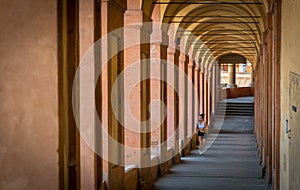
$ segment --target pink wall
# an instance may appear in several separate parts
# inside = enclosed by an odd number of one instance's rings
[[[1,17],[0,26],[1,30],[0,37],[0,56],[1,60],[0,65],[0,125],[0,189],[28,189],[32,190],[45,189],[58,189],[58,86],[57,75],[58,71],[57,52],[57,34],[56,1],[48,0],[28,0],[24,1],[14,0],[2,0],[0,4],[0,13]]]

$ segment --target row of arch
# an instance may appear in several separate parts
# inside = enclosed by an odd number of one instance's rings
[[[60,92],[60,147],[59,151],[60,179],[60,189],[66,189],[93,188],[98,189],[104,186],[109,189],[119,189],[128,188],[131,184],[126,181],[126,166],[133,164],[138,168],[138,176],[137,183],[141,189],[150,189],[154,179],[152,174],[159,170],[163,174],[168,168],[168,162],[173,159],[174,163],[193,146],[193,124],[198,113],[206,113],[206,119],[210,124],[213,120],[214,107],[217,100],[217,61],[220,56],[231,54],[241,55],[250,61],[254,66],[259,68],[264,55],[261,50],[267,25],[267,14],[270,2],[265,1],[261,2],[253,0],[242,0],[238,2],[210,1],[200,2],[180,1],[118,0],[98,1],[64,0],[58,3],[58,26],[60,55],[59,60],[61,66],[59,72]],[[141,126],[131,126],[126,110],[129,109],[138,121],[148,121],[153,113],[149,113],[149,104],[157,97],[167,108],[158,107],[159,117],[165,117],[157,129],[147,133],[142,133],[130,130],[134,127],[149,130],[154,122],[147,124],[141,122]],[[92,57],[93,65],[85,71],[80,62],[90,47],[97,41],[107,35],[111,36],[103,41],[100,47],[92,50],[100,52]],[[169,144],[159,147],[160,151],[153,158],[150,150],[138,151],[144,148],[151,148],[151,136],[155,133],[159,143],[165,142],[170,136],[174,135],[174,140]],[[123,78],[112,101],[113,89],[119,75],[137,61],[141,63],[136,70]],[[96,132],[91,141],[94,153],[90,151],[90,145],[88,141],[80,136],[81,128],[84,124]],[[156,58],[161,66],[157,68],[160,75],[160,82],[156,83],[150,80],[141,79],[149,77],[153,68],[151,61]],[[132,151],[128,151],[112,144],[103,135],[105,131],[116,142],[126,146],[140,148]],[[94,78],[105,58],[116,52],[110,59],[104,61],[107,65],[102,71],[99,78]],[[133,89],[127,88],[134,76],[142,80]],[[168,70],[163,61],[170,62],[179,68]],[[81,70],[78,82],[72,83],[77,69]],[[167,81],[173,81],[178,92],[168,86]],[[103,128],[97,127],[95,116],[100,118]],[[153,33],[154,23],[158,23],[160,27],[157,33]],[[257,135],[261,135],[264,139],[267,133],[257,130]],[[126,94],[133,95],[128,101],[123,98]],[[72,110],[79,123],[78,131]],[[268,166],[267,161],[271,161],[262,156],[264,164]],[[266,140],[260,140],[259,146],[263,147]],[[88,81],[92,83],[88,87],[81,84]],[[260,110],[268,108],[258,105],[256,109]],[[95,113],[88,105],[95,105]],[[188,87],[188,80],[193,84],[193,88]],[[261,96],[261,90],[257,89],[257,96]],[[132,44],[129,48],[123,49],[127,44]],[[78,86],[77,90],[73,91],[73,85]],[[141,167],[143,163],[148,163],[147,167]],[[121,28],[125,29],[118,32],[113,32]],[[264,156],[268,152],[260,152]],[[103,155],[107,155],[107,159],[103,159]],[[269,175],[273,174],[269,168]],[[272,182],[271,175],[268,181]],[[149,43],[140,43],[144,41]]]
[[[233,49],[237,48],[233,53],[240,53],[253,62],[256,62],[258,51],[262,33],[265,29],[266,17],[266,13],[268,9],[268,3],[265,1],[261,2],[257,1],[248,1],[234,2],[210,1],[202,3],[200,2],[170,1],[148,2],[147,1],[142,4],[148,7],[154,7],[145,13],[151,15],[155,12],[159,5],[161,15],[162,15],[159,21],[162,23],[170,23],[175,26],[183,29],[186,31],[176,31],[176,37],[181,38],[187,38],[183,44],[186,50],[191,52],[194,57],[203,57],[207,51],[200,52],[196,50],[202,47],[210,49],[218,49],[216,50],[211,50],[214,57],[217,57],[228,52],[232,52]],[[234,47],[222,50],[222,48],[226,47],[226,44],[219,44],[215,41],[221,41],[226,42],[236,42]],[[251,51],[245,47],[245,44],[239,44],[240,43],[247,42],[253,46]],[[168,31],[168,27],[166,27],[163,31]],[[232,35],[227,35],[230,31]]]

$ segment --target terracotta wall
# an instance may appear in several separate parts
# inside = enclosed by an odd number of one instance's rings
[[[0,26],[1,30],[0,37],[0,55],[1,59],[0,68],[1,73],[0,80],[1,97],[0,100],[0,154],[0,189],[28,189],[33,190],[46,189],[58,189],[58,93],[57,74],[58,70],[57,55],[57,30],[56,1],[46,0],[29,0],[25,1],[9,0],[2,0],[0,4],[0,11],[1,19]]]
[[[218,92],[218,99],[220,100],[226,98],[235,98],[239,97],[254,96],[254,88],[252,87],[243,87],[239,88],[233,88],[219,89]]]
[[[227,94],[227,98],[234,98],[241,97],[250,96],[254,96],[254,88],[252,87],[242,87],[240,88],[234,88],[226,89]]]

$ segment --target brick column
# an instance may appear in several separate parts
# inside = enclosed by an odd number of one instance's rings
[[[179,108],[181,111],[183,115],[180,115],[180,121],[179,127],[180,125],[179,133],[179,137],[182,141],[183,144],[185,144],[187,135],[187,106],[186,97],[187,93],[186,84],[186,71],[187,66],[185,60],[185,55],[182,53],[180,53],[179,56],[179,82],[179,91],[183,92],[179,98],[179,105],[181,105],[183,106]]]
[[[174,135],[175,129],[175,101],[175,90],[170,87],[168,87],[167,94],[168,98],[167,103],[168,116],[167,114],[168,126],[168,139],[172,137]],[[174,47],[168,47],[167,51],[168,55],[168,64],[175,64],[174,61],[175,51]],[[170,83],[175,83],[175,77],[174,79],[175,70],[168,70],[167,81]],[[169,145],[167,145],[173,148],[175,147],[175,143],[173,137],[172,139],[172,143],[171,141]]]
[[[109,189],[124,189],[124,150],[120,149],[117,151],[110,151],[118,149],[118,144],[124,144],[124,131],[122,126],[118,121],[123,118],[123,98],[115,99],[119,96],[112,97],[112,88],[118,76],[123,69],[124,63],[124,59],[123,52],[118,52],[123,49],[123,35],[120,33],[115,33],[103,41],[105,49],[102,49],[103,53],[101,54],[102,59],[114,55],[112,59],[103,61],[102,64],[108,64],[102,70],[101,74],[102,84],[102,106],[101,110],[102,118],[103,134],[108,133],[104,135],[102,140],[103,146],[103,155],[106,155],[107,159],[103,161],[103,179],[106,183],[106,187]],[[101,3],[101,21],[102,27],[101,26],[102,37],[117,29],[123,27],[124,11],[127,5],[121,0],[103,0]],[[123,97],[123,84],[120,83],[116,93]],[[112,102],[116,102],[116,110],[113,111]],[[114,139],[116,143],[112,142],[109,137]]]
[[[228,85],[226,85],[230,88],[235,88],[237,87],[236,82],[236,71],[235,64],[228,64]]]
[[[193,73],[194,75],[193,66],[193,61],[189,59],[188,60],[188,77],[190,81],[186,84],[187,86],[187,127],[188,131],[187,136],[191,138],[193,133],[193,107],[194,109],[193,102],[194,104],[193,97],[193,92],[194,90],[192,85],[190,85],[193,81]]]
[[[94,138],[95,114],[95,71],[95,64],[91,63],[89,64],[82,63],[84,64],[80,67],[79,80],[79,89],[80,93],[79,100],[79,127],[83,130],[90,130],[92,135],[85,138],[91,138],[87,145],[82,136],[80,138],[80,168],[81,182],[80,180],[81,189],[94,189],[97,185],[100,189],[97,179],[96,181],[97,176],[102,175],[102,171],[93,171],[98,166],[94,166],[95,162],[100,168],[102,164],[98,164],[95,159],[99,159],[99,156],[96,155],[90,147],[94,145],[95,143],[100,144],[100,138],[96,143]],[[79,0],[79,58],[82,59],[88,50],[94,43],[94,1],[92,0]],[[101,179],[100,183],[103,181]]]
[[[204,87],[203,85],[204,93],[204,98],[203,96],[204,101],[203,102],[204,106],[205,120],[207,123],[208,119],[208,78],[209,80],[208,72],[206,68],[204,68]]]
[[[205,82],[204,77],[203,69],[202,67],[200,71],[199,69],[199,86],[200,90],[199,99],[199,104],[200,114],[204,113],[204,80]]]
[[[193,91],[197,94],[194,95],[194,114],[193,127],[193,131],[195,131],[195,124],[197,121],[198,115],[200,114],[199,105],[199,81],[200,83],[199,78],[199,68],[197,64],[194,64],[195,68],[194,66],[194,83],[195,91]]]
[[[216,86],[216,102],[222,99],[221,90],[222,88],[220,83],[221,77],[221,72],[220,65],[219,63],[215,63],[215,70],[216,74],[215,72]]]
[[[168,36],[160,30],[156,28],[151,35],[151,74],[150,72],[151,77],[155,77],[155,79],[151,79],[151,101],[160,101],[160,106],[154,103],[155,109],[151,109],[151,136],[152,154],[158,156],[160,164],[159,165],[159,174],[162,175],[168,172],[169,166],[167,162],[167,146],[168,130],[168,126],[174,121],[169,119],[173,112],[172,105],[169,101],[170,101],[168,94],[171,89],[167,85],[170,70],[169,72],[167,69],[167,63],[166,65],[167,57],[167,52]]]
[[[211,110],[213,118],[215,114],[215,113],[217,98],[218,82],[217,83],[218,79],[218,70],[217,63],[215,62],[213,63],[212,72],[212,103]]]
[[[254,71],[253,64],[251,64],[251,69],[250,73],[251,75],[250,82],[250,86],[253,87],[254,85]]]
[[[162,72],[160,60],[161,55],[160,54],[161,51],[160,44],[156,43],[151,43],[151,58],[150,73],[151,77],[155,77],[156,79],[151,78],[150,83],[151,89],[150,96],[151,102],[153,102],[158,100],[162,101],[158,103],[164,103],[162,98],[161,100],[162,92],[162,88],[161,81],[162,77],[160,73]],[[154,154],[158,156],[160,155],[160,148],[159,146],[162,141],[161,137],[163,134],[164,122],[162,122],[161,117],[163,110],[161,110],[160,106],[159,106],[155,104],[151,106],[151,140],[152,154]],[[152,34],[151,37],[151,42],[153,37],[153,35]],[[159,64],[160,66],[157,65]]]
[[[151,158],[151,136],[150,129],[151,125],[149,108],[150,98],[150,60],[149,62],[150,54],[150,44],[139,44],[142,42],[150,42],[151,27],[142,25],[145,19],[143,11],[135,9],[130,9],[125,12],[125,21],[126,29],[124,32],[124,44],[131,44],[130,47],[124,50],[124,71],[125,75],[124,80],[124,93],[126,98],[125,103],[124,121],[125,125],[125,144],[126,146],[125,151],[126,155],[125,160],[126,165],[131,165],[133,164],[139,167],[139,188],[141,189],[146,188],[152,184],[150,168],[144,166],[150,166]],[[149,78],[146,80],[141,80],[144,78]]]
[[[180,54],[179,47],[177,47],[175,51],[175,49],[168,49],[169,53],[168,54],[168,61],[173,62],[175,66],[174,71],[174,86],[177,91],[174,91],[174,124],[173,128],[174,138],[174,153],[177,155],[174,155],[174,163],[178,163],[180,162],[179,143],[180,134],[183,130],[182,126],[183,116],[184,115],[180,113],[183,113],[183,108],[180,107],[180,103],[181,103],[179,91],[180,91],[180,87],[179,82],[180,84],[179,77],[179,60]]]
[[[213,88],[212,81],[212,71],[208,71],[207,76],[207,90],[206,94],[207,98],[207,113],[206,117],[207,116],[206,120],[209,125],[210,123],[211,117],[211,113],[212,97],[212,86]]]

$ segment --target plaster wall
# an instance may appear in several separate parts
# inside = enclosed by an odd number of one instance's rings
[[[57,8],[56,1],[46,0],[41,1],[37,0],[18,1],[16,0],[2,0],[0,3],[0,13],[1,19],[0,26],[1,30],[0,37],[0,55],[1,59],[0,66],[0,121],[1,125],[0,130],[0,189],[28,189],[32,190],[39,189],[58,189],[58,89],[57,32]]]
[[[285,133],[285,120],[289,118],[289,80],[290,82],[289,75],[291,71],[300,75],[299,49],[300,51],[300,27],[299,23],[300,11],[299,13],[300,6],[300,2],[293,0],[289,0],[287,1],[283,1],[282,6],[282,31],[281,54],[281,119],[280,158],[280,189],[290,189],[289,186],[289,141],[287,133]]]

